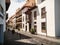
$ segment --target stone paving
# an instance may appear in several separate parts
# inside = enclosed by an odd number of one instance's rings
[[[54,42],[47,40],[34,36],[33,35],[29,33],[23,32],[20,31],[19,33],[15,32],[13,35],[11,31],[6,31],[5,34],[5,40],[4,45],[60,45],[60,43]]]

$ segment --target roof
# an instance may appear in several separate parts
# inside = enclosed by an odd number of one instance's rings
[[[34,7],[36,5],[35,0],[28,0],[30,1],[27,0],[26,4],[20,9],[23,10],[25,8],[29,8],[27,9]]]
[[[26,12],[32,11],[32,10],[37,8],[37,6],[33,6],[35,7],[32,7],[25,12],[27,15],[28,13]]]

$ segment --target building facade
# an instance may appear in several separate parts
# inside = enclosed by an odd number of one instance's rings
[[[8,29],[12,30],[16,28],[16,14],[15,14],[11,17],[10,18],[7,23],[7,29]]]
[[[22,30],[22,12],[21,12],[19,7],[16,11],[16,29],[21,30]]]
[[[60,23],[59,25],[60,22],[59,17],[60,17],[59,13],[60,14],[59,10],[60,11],[59,7],[60,9],[59,3],[60,5],[59,1],[60,3],[60,0],[36,0],[37,4],[36,2],[37,7],[38,5],[39,13],[37,17],[37,33],[40,34],[53,37],[60,36],[60,32],[59,34],[60,30]]]
[[[59,32],[60,32],[59,28],[60,29],[59,22],[60,22],[59,20],[59,17],[60,17],[59,15],[60,14],[59,12],[59,7],[60,7],[59,4],[60,1],[59,0],[56,1],[56,0],[54,0],[52,1],[52,0],[35,0],[36,2],[37,9],[36,8],[35,9],[33,9],[31,7],[30,8],[29,7],[27,8],[27,7],[25,7],[23,8],[24,9],[22,13],[24,12],[27,12],[27,13],[31,11],[30,15],[29,14],[26,14],[25,13],[21,15],[24,15],[24,19],[23,20],[24,20],[24,23],[23,26],[24,28],[23,29],[25,29],[24,31],[26,31],[26,27],[28,29],[28,32],[30,29],[28,28],[27,27],[29,27],[31,25],[31,27],[30,28],[34,28],[36,30],[37,34],[40,34],[40,35],[45,35],[45,36],[56,37],[56,36],[60,36],[60,33]],[[26,26],[26,15],[29,15],[31,19],[32,18],[31,20],[28,21],[31,21],[31,24],[29,25],[29,23],[28,24],[29,26]],[[29,8],[30,11],[27,11],[28,9]],[[34,10],[35,10],[35,14],[34,14]],[[37,14],[36,14],[36,11],[37,11]],[[30,10],[31,8],[32,10]],[[31,14],[31,13],[33,13]],[[35,3],[34,3],[35,4]],[[28,5],[29,6],[29,5]],[[33,6],[34,7],[34,6]],[[35,15],[35,16],[34,15]],[[37,16],[36,16],[37,15]],[[36,16],[36,17],[35,16]],[[32,21],[31,20],[32,20]],[[25,25],[25,26],[24,26]]]
[[[35,6],[36,2],[35,4],[35,0],[27,0],[26,4],[23,6],[21,10],[22,10],[22,30],[25,31],[29,32],[30,29],[31,31],[31,12],[29,11],[28,10]],[[26,11],[28,14],[25,13]],[[28,11],[29,12],[27,12],[27,11]]]
[[[22,30],[25,31],[29,32],[33,27],[35,31],[37,34],[53,37],[60,36],[60,23],[59,25],[60,21],[59,18],[60,20],[59,16],[60,18],[60,8],[59,10],[60,6],[59,7],[60,2],[59,4],[60,0],[32,0],[34,1],[30,0],[27,0],[26,4],[18,11],[17,12],[16,14],[17,16],[16,20],[17,18],[17,22],[20,22],[16,24],[20,25],[18,26],[17,27],[21,28],[19,26],[23,26],[22,27]],[[21,25],[18,24],[22,23],[21,24]]]
[[[5,21],[5,0],[0,0],[0,44],[3,44],[4,40],[4,33],[6,29],[4,28],[6,28]]]

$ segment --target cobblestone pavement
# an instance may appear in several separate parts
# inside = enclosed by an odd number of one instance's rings
[[[6,31],[5,34],[5,38],[4,45],[60,45],[60,43],[53,42],[43,39],[36,37],[33,36],[29,34],[22,32],[24,33],[20,32],[19,34],[15,32],[13,35],[11,31]],[[25,35],[26,34],[28,35]]]

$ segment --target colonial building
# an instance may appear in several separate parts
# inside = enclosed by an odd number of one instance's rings
[[[22,12],[21,12],[19,7],[16,11],[16,29],[21,30],[22,30]]]
[[[25,12],[29,17],[27,20],[29,19],[28,23],[30,24],[29,27],[29,31],[32,29],[34,29],[37,34],[37,20],[38,10],[37,6],[33,6],[33,7],[29,9]]]
[[[4,31],[6,30],[5,27],[6,27],[5,24],[5,0],[0,0],[0,44],[3,44],[4,40]]]
[[[29,32],[29,30],[31,30],[31,21],[33,21],[31,20],[31,12],[28,13],[27,11],[35,6],[36,5],[35,0],[27,0],[26,4],[22,7],[21,11],[22,11],[22,29],[23,31],[28,31]],[[27,12],[28,14],[25,13]],[[28,14],[29,14],[29,15]]]
[[[59,7],[60,2],[59,4],[60,0],[27,0],[25,5],[20,9],[17,10],[16,15],[16,20],[17,24],[16,22],[17,25],[16,25],[19,29],[21,27],[23,31],[27,31],[28,33],[33,27],[35,31],[37,34],[53,37],[60,36],[60,23],[59,25],[60,21],[59,18],[60,20],[60,14],[59,16],[60,12],[59,13],[60,9],[59,10],[60,6]]]
[[[16,29],[21,30],[22,28],[22,15],[20,9],[21,8],[18,8],[13,16],[9,17],[11,18],[9,19],[7,24],[9,25],[7,27],[11,30],[12,29]]]
[[[7,23],[7,29],[10,29],[11,30],[16,28],[16,14],[15,14],[11,17],[10,18]]]
[[[59,21],[60,15],[60,7],[59,3],[60,5],[60,0],[36,0],[36,5],[38,6],[39,12],[38,16],[37,17],[37,33],[42,35],[49,36],[53,37],[60,36],[60,19]]]
[[[59,25],[60,21],[59,21],[59,18],[60,16],[59,15],[60,13],[59,13],[59,8],[60,8],[59,3],[60,1],[59,0],[56,1],[56,0],[53,0],[53,1],[52,0],[33,0],[36,1],[36,6],[35,3],[32,2],[29,2],[29,1],[31,1],[31,0],[28,0],[24,7],[22,8],[22,17],[23,19],[22,19],[22,27],[24,31],[28,31],[28,33],[31,28],[34,28],[36,30],[37,34],[40,34],[40,35],[51,36],[52,37],[60,36],[60,33],[59,33],[60,32],[59,29],[60,29],[60,25]],[[37,8],[32,9],[33,7],[37,6]],[[28,13],[27,15],[26,13]],[[30,4],[30,3],[32,3]],[[29,14],[29,13],[31,13]],[[29,2],[29,3],[28,2]],[[31,5],[32,4],[32,5]],[[34,6],[33,5],[34,5]],[[25,13],[26,12],[26,13]],[[29,16],[28,16],[29,15]]]

